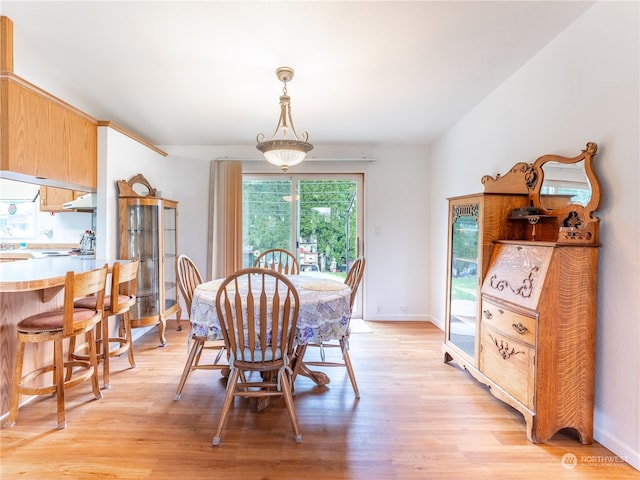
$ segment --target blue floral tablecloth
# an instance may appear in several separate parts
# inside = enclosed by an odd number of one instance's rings
[[[333,339],[339,339],[347,334],[350,312],[350,288],[342,282],[313,276],[301,275],[292,275],[288,277],[297,289],[300,301],[300,305],[297,329],[297,344],[316,343]],[[197,287],[194,293],[190,315],[192,328],[191,335],[206,337],[211,340],[218,340],[223,338],[219,325],[215,304],[215,299],[218,287],[224,279],[218,279],[203,284]]]

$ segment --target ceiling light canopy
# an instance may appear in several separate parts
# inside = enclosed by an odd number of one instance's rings
[[[304,159],[307,153],[313,149],[313,145],[307,142],[308,134],[305,130],[299,138],[294,126],[291,115],[291,111],[290,98],[287,94],[287,82],[291,81],[294,75],[294,70],[289,67],[281,67],[276,70],[276,77],[284,83],[283,90],[283,95],[280,96],[280,101],[281,111],[279,120],[273,135],[270,140],[265,140],[265,135],[261,132],[257,137],[257,149],[262,152],[266,160],[270,163],[281,167],[283,172],[287,172],[289,167],[301,163]]]

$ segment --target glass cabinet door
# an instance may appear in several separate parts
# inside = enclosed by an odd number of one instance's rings
[[[124,259],[138,258],[140,263],[138,272],[137,301],[130,311],[132,328],[137,328],[159,325],[159,334],[162,346],[166,344],[165,332],[167,319],[174,315],[180,328],[181,309],[178,299],[176,276],[178,202],[150,196],[119,196],[120,257]]]
[[[140,262],[138,275],[137,300],[136,304],[131,308],[130,313],[132,319],[137,319],[159,315],[160,311],[159,299],[160,295],[159,283],[160,271],[159,261],[158,222],[158,205],[130,204],[127,206],[128,240],[128,258],[138,258]]]
[[[450,234],[449,279],[448,291],[449,295],[448,316],[448,341],[473,359],[475,358],[477,319],[479,296],[478,268],[479,252],[479,203],[467,203],[456,205],[451,205],[450,214]]]
[[[164,222],[164,278],[165,284],[164,309],[169,310],[177,304],[178,300],[176,270],[177,246],[176,247],[177,229],[177,209],[173,206],[165,204],[163,208]]]

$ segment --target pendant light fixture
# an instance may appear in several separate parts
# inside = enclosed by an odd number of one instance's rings
[[[313,145],[307,142],[308,134],[305,130],[299,138],[294,127],[291,115],[291,111],[290,98],[287,94],[287,82],[291,81],[294,75],[294,70],[289,67],[281,67],[276,70],[276,77],[284,83],[283,93],[280,97],[280,104],[281,110],[279,120],[273,135],[270,140],[265,140],[265,135],[261,132],[257,137],[257,149],[262,152],[266,160],[270,163],[281,167],[283,172],[287,172],[289,167],[301,163],[304,159],[307,153],[313,149]]]

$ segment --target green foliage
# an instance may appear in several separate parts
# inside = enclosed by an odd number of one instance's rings
[[[454,258],[477,259],[478,253],[478,224],[476,218],[469,216],[460,216],[453,225],[453,236],[452,245]]]
[[[477,276],[474,275],[469,277],[459,278],[452,278],[451,285],[451,299],[466,300],[471,300],[475,301],[477,298],[476,294],[477,282]]]
[[[478,224],[477,219],[471,216],[463,215],[457,218],[453,225],[452,248],[453,250],[451,270],[451,299],[470,300],[476,300],[477,278],[478,238]]]
[[[251,246],[253,250],[263,251],[272,248],[284,248],[290,250],[291,208],[291,201],[286,201],[286,197],[291,198],[291,184],[289,180],[243,180],[243,244]]]
[[[298,185],[299,203],[292,203],[292,185],[290,180],[254,180],[244,179],[243,184],[243,238],[245,247],[250,246],[252,250],[264,251],[269,248],[282,248],[294,250],[290,244],[291,234],[291,205],[296,205],[298,209],[299,228],[298,241],[305,243],[317,243],[317,253],[326,255],[328,265],[334,257],[339,267],[347,261],[354,261],[356,252],[356,182],[349,180],[301,180]]]

